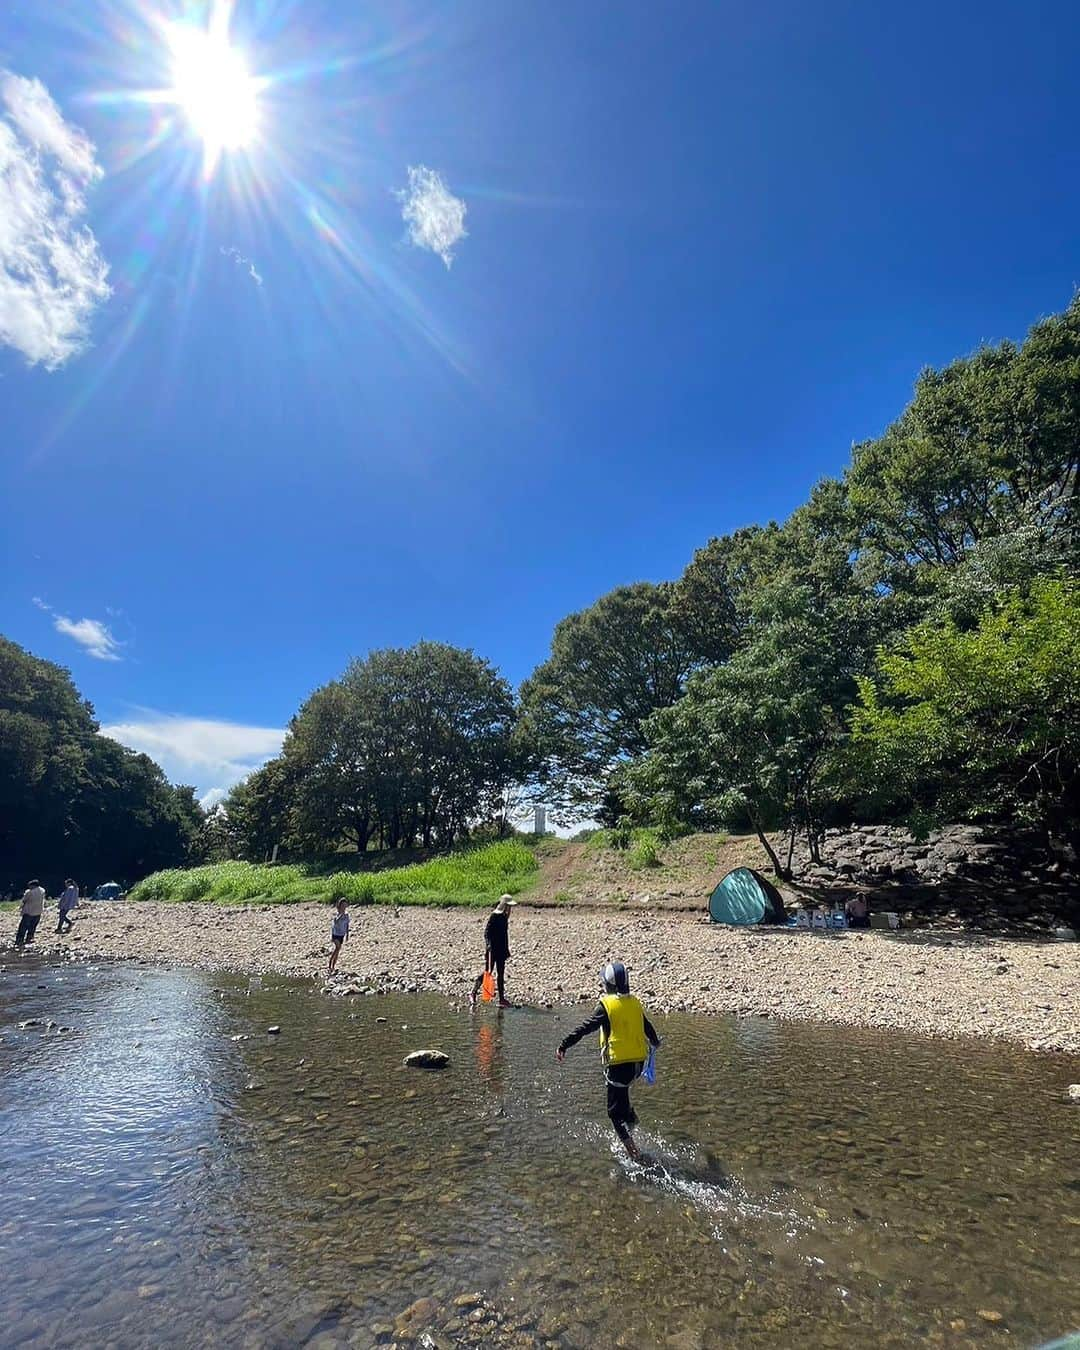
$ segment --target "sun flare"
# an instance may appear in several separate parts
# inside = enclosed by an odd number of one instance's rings
[[[172,63],[172,95],[194,133],[201,139],[208,164],[214,163],[222,152],[245,148],[253,142],[258,129],[258,98],[260,82],[250,74],[242,54],[229,43],[227,32],[215,25],[208,29],[178,23],[171,26],[168,37]]]

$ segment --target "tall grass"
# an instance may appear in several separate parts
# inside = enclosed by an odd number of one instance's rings
[[[632,870],[644,870],[663,865],[660,853],[662,838],[660,830],[650,827],[633,827],[621,822],[616,827],[595,830],[585,841],[586,853],[596,853],[610,849],[625,853],[627,864]]]
[[[219,903],[285,903],[295,901],[327,902],[341,896],[355,904],[488,905],[504,892],[516,894],[528,885],[538,868],[534,853],[518,840],[506,840],[418,864],[372,873],[342,872],[326,875],[296,864],[271,866],[242,862],[225,862],[196,868],[161,871],[142,880],[129,892],[132,901],[205,901]]]

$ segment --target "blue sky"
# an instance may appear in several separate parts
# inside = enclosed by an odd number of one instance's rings
[[[842,470],[852,442],[878,433],[903,406],[919,368],[1023,332],[1034,319],[1066,305],[1078,280],[1080,82],[1074,78],[1080,11],[1066,3],[685,3],[430,4],[241,0],[231,17],[231,40],[258,81],[258,135],[248,146],[209,155],[188,107],[172,102],[171,22],[206,31],[206,8],[140,0],[8,4],[0,15],[0,409],[0,630],[41,655],[68,665],[105,724],[203,793],[228,784],[270,752],[301,699],[369,648],[431,638],[476,648],[517,683],[545,656],[554,622],[621,582],[674,577],[711,534],[789,513],[819,477]]]

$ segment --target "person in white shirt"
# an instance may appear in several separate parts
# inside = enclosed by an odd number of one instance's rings
[[[342,946],[348,937],[350,921],[347,911],[347,901],[343,898],[337,901],[336,913],[333,921],[331,934],[332,950],[329,960],[328,975],[333,975]]]
[[[79,899],[79,889],[76,883],[70,877],[65,883],[65,888],[59,899],[59,914],[56,932],[58,934],[69,931],[73,925],[70,915],[71,910],[77,907]]]
[[[32,942],[43,912],[46,897],[45,892],[37,880],[31,880],[22,897],[20,905],[20,921],[15,942],[16,947],[23,947],[26,942]]]

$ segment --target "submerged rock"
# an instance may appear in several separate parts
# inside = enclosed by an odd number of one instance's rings
[[[395,1333],[400,1336],[410,1336],[434,1321],[439,1311],[439,1304],[433,1297],[419,1298],[401,1313],[395,1320]]]
[[[1080,1083],[1075,1083],[1068,1086],[1066,1090],[1066,1096],[1069,1101],[1076,1104],[1080,1104]]]
[[[409,1067],[425,1069],[441,1069],[447,1066],[449,1062],[449,1055],[439,1050],[428,1049],[413,1051],[404,1058],[404,1064]]]

